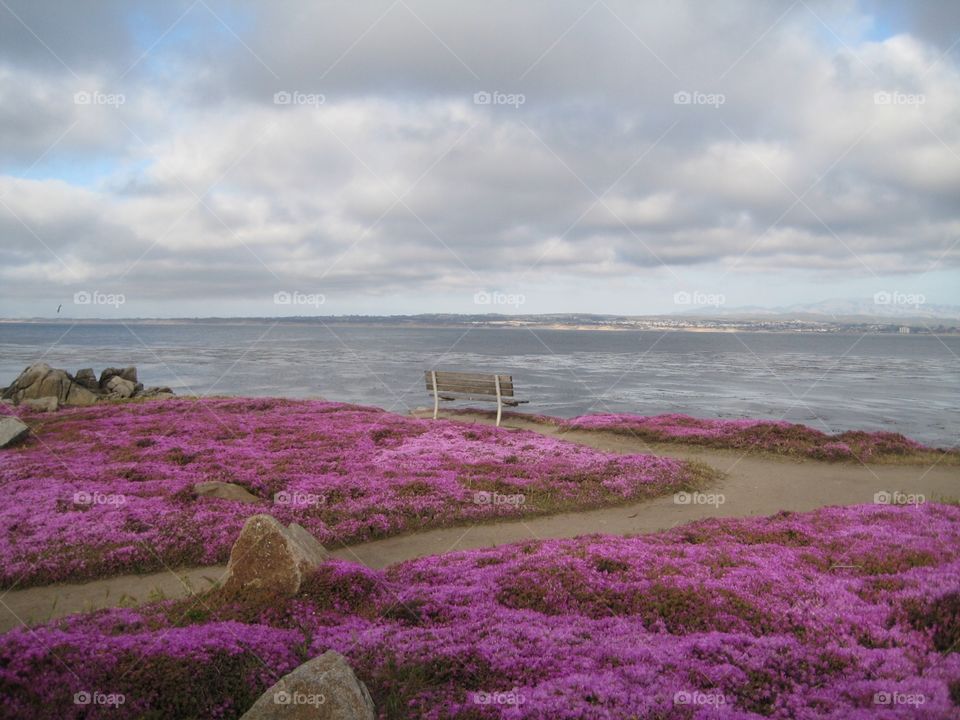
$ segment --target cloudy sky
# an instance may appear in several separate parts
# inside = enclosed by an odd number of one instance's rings
[[[110,317],[507,311],[521,298],[523,312],[674,312],[676,292],[723,297],[728,305],[778,306],[840,298],[870,299],[878,291],[922,294],[928,303],[960,303],[960,2],[778,0],[767,2],[644,1],[437,2],[71,2],[0,0],[0,316],[47,316]]]

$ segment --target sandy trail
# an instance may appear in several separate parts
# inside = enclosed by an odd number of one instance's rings
[[[876,492],[921,493],[927,500],[960,499],[960,467],[945,465],[884,465],[838,464],[755,455],[678,445],[652,444],[625,435],[603,432],[559,432],[553,427],[512,416],[505,418],[502,426],[536,431],[614,453],[652,453],[707,463],[725,474],[723,479],[704,492],[723,496],[723,503],[675,503],[673,495],[624,506],[518,520],[426,531],[332,550],[333,556],[379,568],[413,558],[459,550],[495,546],[529,539],[564,538],[593,533],[624,535],[654,532],[704,518],[770,515],[782,510],[806,511],[829,505],[849,505],[873,502]],[[225,565],[116,577],[79,584],[65,584],[8,591],[0,595],[0,633],[25,623],[34,623],[102,607],[133,606],[159,597],[177,598],[207,590],[224,576]],[[493,424],[490,415],[446,413],[442,417],[468,422]]]

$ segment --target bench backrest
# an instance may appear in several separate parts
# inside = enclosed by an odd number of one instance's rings
[[[426,389],[430,392],[434,392],[433,378],[435,372],[437,392],[473,395],[484,395],[497,396],[495,377],[499,377],[500,385],[500,393],[502,397],[514,397],[514,391],[511,375],[501,375],[497,376],[493,374],[434,371],[425,371]]]

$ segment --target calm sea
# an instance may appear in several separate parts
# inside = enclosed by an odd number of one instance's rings
[[[521,397],[531,400],[525,411],[563,416],[610,411],[650,414],[680,412],[703,417],[734,418],[777,418],[806,423],[825,431],[849,429],[893,430],[942,447],[956,444],[960,422],[960,337],[662,332],[613,332],[572,330],[375,328],[263,322],[250,324],[80,325],[0,323],[0,386],[7,384],[29,363],[42,359],[55,367],[100,369],[110,365],[136,365],[146,385],[169,385],[181,394],[316,397],[374,405],[400,412],[432,403],[423,383],[424,368],[511,372]]]

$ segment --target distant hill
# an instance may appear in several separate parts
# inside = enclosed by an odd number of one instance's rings
[[[924,302],[908,303],[921,298],[914,298],[902,293],[878,293],[876,302],[872,299],[834,299],[806,304],[797,304],[783,307],[769,308],[754,306],[726,307],[704,307],[692,308],[678,314],[684,317],[758,319],[832,320],[837,322],[875,320],[879,321],[902,320],[960,320],[960,306],[928,304]]]

